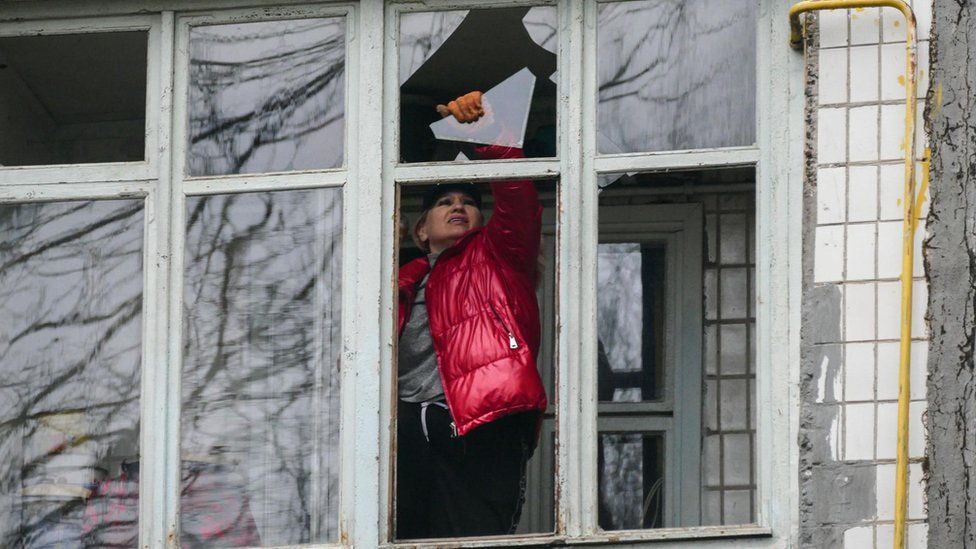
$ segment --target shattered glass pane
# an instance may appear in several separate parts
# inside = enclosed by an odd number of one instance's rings
[[[597,36],[598,76],[598,151],[606,154],[752,145],[755,141],[756,108],[756,0],[726,0],[720,10],[707,0],[637,0],[599,4]]]
[[[554,54],[558,46],[558,36],[556,28],[552,23],[554,14],[551,7],[536,6],[529,9],[523,19],[523,23],[527,31],[534,42]]]
[[[403,162],[452,161],[462,153],[469,159],[480,159],[475,146],[488,144],[522,148],[526,157],[555,157],[556,69],[556,9],[548,6],[409,13],[401,15],[399,30],[399,76],[401,84],[400,157]],[[472,91],[482,92],[487,103],[485,116],[476,123],[460,124],[450,118],[443,120],[436,108]]]
[[[187,159],[189,175],[198,176],[335,168],[343,165],[344,131],[345,18],[322,18],[192,27],[190,34],[189,137]]]
[[[399,81],[401,85],[429,59],[453,33],[468,14],[468,10],[458,10],[429,13],[421,17],[406,15],[401,18],[400,25],[400,50]]]
[[[144,217],[142,199],[12,204],[0,206],[0,384],[0,547],[57,547],[106,546],[104,541],[137,532],[138,498],[117,499],[111,526],[98,504],[100,487],[108,480],[124,476],[127,463],[137,463],[139,450],[140,384],[143,282],[142,258]]]
[[[184,470],[181,523],[200,526],[216,520],[217,530],[235,533],[220,541],[227,545],[284,545],[338,540],[338,476],[341,238],[342,191],[334,189],[199,196],[188,200],[185,266],[185,340],[181,450]]]

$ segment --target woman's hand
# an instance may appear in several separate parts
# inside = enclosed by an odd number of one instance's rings
[[[436,110],[443,118],[452,115],[458,122],[465,123],[471,123],[476,121],[482,117],[485,113],[482,103],[482,92],[478,91],[472,91],[453,100],[446,105],[440,104],[436,106]]]

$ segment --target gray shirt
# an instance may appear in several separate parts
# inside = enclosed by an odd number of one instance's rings
[[[444,394],[438,370],[437,361],[430,332],[428,316],[425,300],[425,289],[430,272],[418,283],[410,314],[399,340],[398,351],[398,395],[401,400],[414,403],[444,399]],[[439,254],[430,254],[428,258],[432,269]]]

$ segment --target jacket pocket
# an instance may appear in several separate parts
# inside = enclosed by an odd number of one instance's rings
[[[509,347],[511,350],[518,349],[519,345],[512,330],[508,326],[501,315],[491,302],[489,302],[489,308],[491,312],[504,334],[508,337]]]

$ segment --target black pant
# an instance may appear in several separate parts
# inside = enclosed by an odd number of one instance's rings
[[[512,415],[475,429],[463,437],[452,437],[450,412],[437,405],[428,405],[426,413],[427,436],[423,433],[422,405],[400,401],[397,415],[396,530],[398,539],[408,539],[512,534],[518,525],[525,491],[525,465],[531,453],[534,436],[536,414],[530,413]]]

